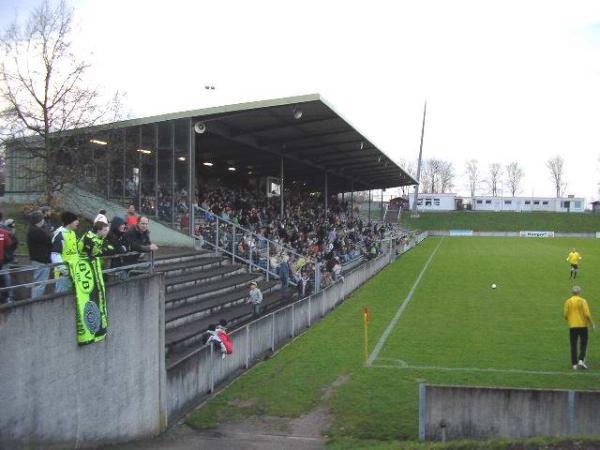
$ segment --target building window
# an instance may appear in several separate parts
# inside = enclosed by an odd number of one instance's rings
[[[486,200],[485,203],[487,204],[491,204],[492,203],[491,200]]]
[[[580,201],[576,201],[574,202],[574,206],[576,209],[580,209],[581,207],[581,203]]]
[[[544,205],[548,205],[549,204],[548,201],[543,201],[542,204]]]
[[[440,199],[438,198],[434,198],[433,203],[434,201],[434,206],[440,206]]]
[[[534,201],[534,205],[538,205],[541,203],[538,201]]]
[[[430,198],[426,199],[425,200],[425,206],[431,206],[432,202]]]
[[[477,205],[478,204],[482,204],[484,202],[481,200],[476,200]]]
[[[420,206],[421,206],[423,202],[422,199],[418,199],[417,201],[417,205]]]
[[[510,200],[505,200],[504,203],[506,205],[511,205],[512,203],[512,201]]]
[[[531,201],[530,200],[526,200],[525,203],[525,205],[530,205],[531,203]]]

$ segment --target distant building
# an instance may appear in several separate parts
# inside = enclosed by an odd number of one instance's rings
[[[592,211],[595,213],[600,213],[600,200],[595,200],[597,201],[591,202],[592,207]]]
[[[419,193],[417,201],[417,210],[425,212],[430,211],[453,211],[458,209],[462,209],[462,199],[459,199],[455,193]],[[409,206],[412,211],[414,200],[414,195],[409,195]]]
[[[585,199],[573,196],[556,198],[552,197],[504,197],[476,196],[472,198],[472,210],[477,211],[493,211],[498,212],[503,211],[526,212],[540,211],[549,212],[584,212],[585,208]]]

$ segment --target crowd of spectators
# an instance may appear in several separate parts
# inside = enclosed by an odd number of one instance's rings
[[[363,221],[357,210],[352,210],[349,202],[342,202],[334,198],[329,199],[326,213],[323,198],[320,194],[308,195],[301,189],[286,192],[284,214],[282,219],[279,197],[270,197],[245,189],[230,189],[219,187],[204,194],[200,200],[195,233],[201,240],[215,242],[217,216],[219,220],[219,246],[266,268],[266,260],[269,259],[269,269],[274,272],[284,272],[282,278],[294,280],[301,295],[307,295],[315,286],[324,287],[342,278],[342,266],[363,257],[372,258],[381,253],[381,242],[392,230],[391,225],[377,224]],[[267,239],[275,244],[267,246]]]

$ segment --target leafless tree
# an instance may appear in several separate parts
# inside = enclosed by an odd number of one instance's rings
[[[403,159],[400,159],[399,164],[409,175],[416,179],[416,168],[412,161]],[[409,194],[410,188],[409,186],[404,186],[400,187],[400,193],[403,197]]]
[[[466,162],[466,173],[468,181],[468,185],[470,190],[471,198],[472,198],[476,195],[476,191],[479,185],[480,181],[480,176],[478,164],[478,160],[472,159]]]
[[[75,55],[71,41],[73,12],[63,1],[55,4],[45,0],[34,9],[25,21],[14,20],[0,37],[0,130],[4,144],[9,151],[18,152],[21,163],[19,177],[39,184],[45,190],[47,201],[51,202],[55,193],[61,190],[64,184],[75,180],[79,173],[72,169],[78,166],[80,140],[71,130],[89,126],[118,118],[121,98],[118,93],[108,101],[103,100],[99,88],[84,80],[89,64]]]
[[[557,155],[547,160],[546,165],[550,172],[551,178],[554,185],[557,198],[561,197],[565,192],[567,183],[564,180],[564,160],[561,156]]]
[[[494,162],[489,165],[489,177],[486,181],[489,186],[489,190],[492,196],[495,197],[498,195],[498,189],[501,182],[501,177],[502,167],[500,163]]]
[[[454,172],[454,168],[451,162],[447,161],[441,161],[439,179],[439,192],[444,193],[450,192],[454,186],[454,179],[455,175]]]
[[[524,176],[524,172],[517,161],[513,161],[506,166],[506,183],[511,193],[511,196],[514,197],[516,193],[520,191],[521,182]]]

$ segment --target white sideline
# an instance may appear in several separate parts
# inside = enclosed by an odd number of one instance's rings
[[[417,287],[420,282],[422,277],[429,266],[433,258],[437,252],[445,237],[443,237],[430,256],[426,263],[413,285],[411,290],[400,307],[377,343],[372,353],[367,360],[367,366],[371,366],[372,364],[378,356],[389,336],[391,332],[399,321],[401,315],[412,298]]]
[[[566,371],[540,371],[517,369],[476,368],[455,368],[436,366],[428,366],[408,365],[402,360],[398,360],[398,365],[382,364],[370,365],[375,368],[410,370],[424,370],[466,372],[478,372],[501,373],[536,375],[581,376],[588,376],[599,377],[600,373],[588,370]],[[390,359],[385,359],[390,361]]]

